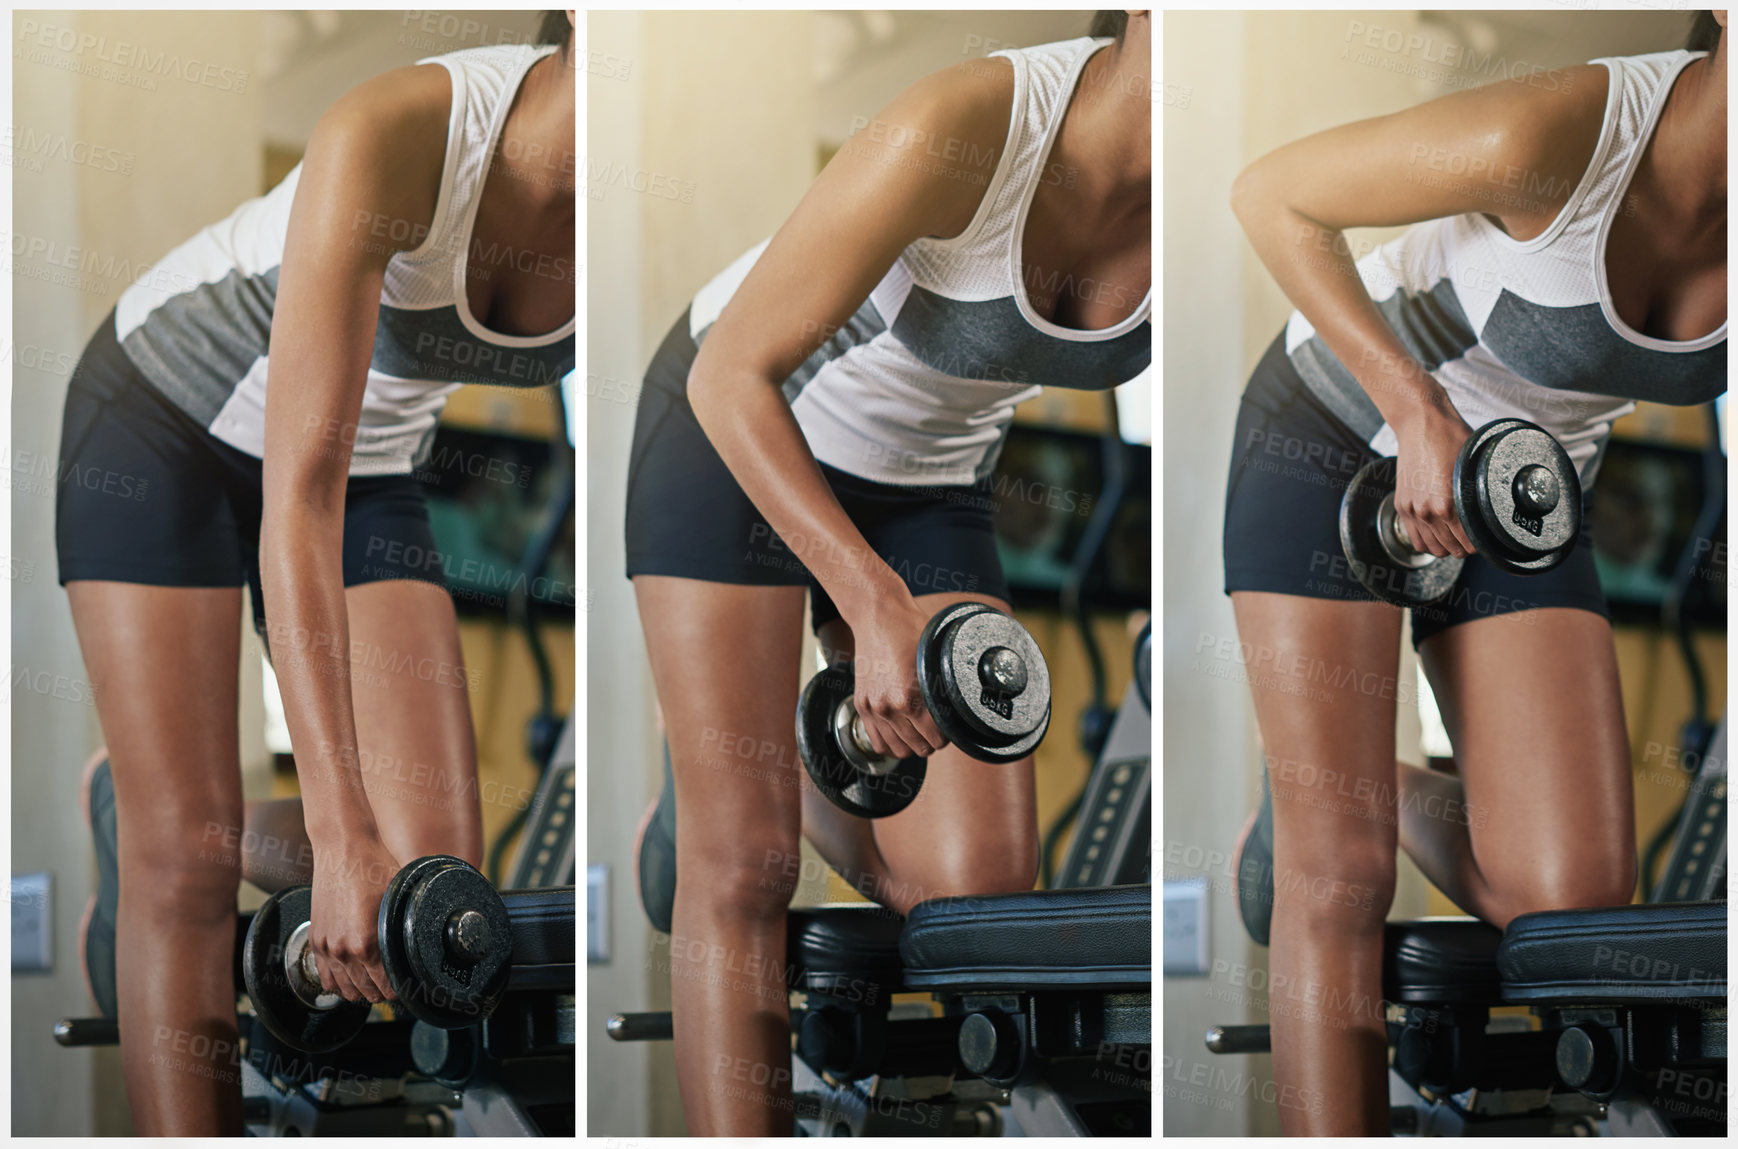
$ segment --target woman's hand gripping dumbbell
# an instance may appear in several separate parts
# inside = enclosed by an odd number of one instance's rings
[[[1522,575],[1541,574],[1559,565],[1573,549],[1581,527],[1581,487],[1576,469],[1561,445],[1539,426],[1510,417],[1489,422],[1465,440],[1451,476],[1455,510],[1464,531],[1479,555],[1503,570]],[[1413,544],[1395,508],[1397,459],[1387,456],[1367,464],[1351,479],[1341,503],[1339,528],[1342,545],[1354,577],[1376,597],[1407,608],[1428,605],[1448,596],[1466,560],[1458,556],[1436,556]]]
[[[434,854],[406,864],[391,880],[380,906],[377,929],[382,961],[398,1004],[420,1020],[444,1030],[474,1025],[493,1012],[508,984],[513,948],[512,921],[502,897],[474,867],[455,857]],[[330,1052],[350,1042],[367,1020],[372,1006],[323,991],[309,940],[312,891],[303,884],[274,893],[256,913],[243,945],[244,984],[257,1016],[269,1032],[286,1046],[310,1053]]]
[[[1014,762],[1034,752],[1047,731],[1051,711],[1050,682],[1044,656],[1028,631],[1009,615],[978,602],[950,605],[931,618],[917,644],[917,679],[927,709],[943,736],[974,759],[998,763]],[[796,718],[797,749],[817,790],[846,812],[868,819],[900,813],[915,799],[927,772],[923,757],[895,757],[876,753],[854,704],[855,673],[848,665],[825,669],[810,680],[799,701]]]

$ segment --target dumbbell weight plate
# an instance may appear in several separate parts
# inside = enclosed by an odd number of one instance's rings
[[[927,624],[918,645],[918,678],[925,702],[941,733],[970,756],[985,762],[1008,763],[1032,754],[1047,732],[1051,709],[1049,675],[1042,652],[1025,628],[1007,614],[981,603],[961,603],[938,612]],[[986,658],[1005,651],[1013,654],[1017,677],[1007,690],[992,689],[984,669]]]
[[[341,1048],[355,1037],[369,1018],[371,1007],[368,1002],[350,1002],[335,994],[319,994],[317,1000],[327,1008],[311,1007],[295,990],[284,958],[297,927],[311,920],[311,888],[305,885],[291,887],[272,895],[256,912],[244,940],[242,962],[244,986],[257,1017],[271,1035],[289,1047],[308,1053],[325,1053]]]
[[[866,818],[888,817],[903,810],[915,799],[926,777],[927,760],[917,757],[903,758],[888,773],[874,774],[858,768],[839,747],[834,719],[842,702],[854,696],[854,674],[849,667],[825,669],[811,678],[802,693],[796,713],[796,732],[799,754],[814,785],[829,801],[849,813]]]
[[[419,872],[439,865],[452,859],[443,855],[431,855],[408,863],[393,876],[382,899],[377,924],[377,930],[383,966],[395,993],[400,995],[400,1006],[419,1018],[418,1005],[404,1000],[403,995],[408,991],[414,995],[416,990],[415,974],[410,964],[403,926]]]
[[[1541,428],[1520,419],[1498,419],[1480,428],[1464,444],[1456,464],[1454,492],[1457,511],[1469,537],[1480,554],[1499,568],[1518,574],[1539,574],[1558,566],[1572,551],[1581,526],[1581,489],[1576,469],[1561,445]],[[1542,485],[1549,494],[1549,505],[1528,507],[1516,481],[1529,473],[1545,481]]]
[[[435,854],[410,863],[394,877],[382,902],[379,929],[383,961],[399,1001],[414,1018],[446,1030],[474,1025],[492,1013],[504,991],[511,966],[512,926],[500,896],[479,872],[459,858]],[[468,959],[460,957],[463,942],[474,946]]]
[[[1384,531],[1396,489],[1397,461],[1392,457],[1382,457],[1367,464],[1353,476],[1341,501],[1339,527],[1342,546],[1354,577],[1377,598],[1407,608],[1424,606],[1441,600],[1450,592],[1464,565],[1462,557],[1419,555],[1415,557],[1397,557],[1384,542]]]
[[[442,864],[421,869],[411,890],[402,928],[408,961],[418,988],[408,1008],[421,1020],[447,1029],[474,1025],[494,1012],[509,977],[513,945],[511,921],[500,895],[480,872],[458,858],[445,858]]]

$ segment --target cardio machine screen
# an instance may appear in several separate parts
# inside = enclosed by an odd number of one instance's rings
[[[994,521],[999,554],[1015,606],[1057,609],[1072,566],[1080,559],[1091,558],[1082,587],[1082,600],[1089,609],[1124,612],[1151,608],[1152,448],[1079,432],[1015,423],[1010,429],[993,480]],[[1092,556],[1085,553],[1101,530],[1103,539]],[[1106,458],[1112,448],[1120,452],[1120,460]],[[1114,482],[1120,462],[1121,483]]]

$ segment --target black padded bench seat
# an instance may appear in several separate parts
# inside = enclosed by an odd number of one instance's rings
[[[1441,917],[1387,923],[1384,950],[1384,998],[1395,1003],[1498,1004],[1502,998],[1497,956],[1503,933],[1485,922],[1469,917]]]
[[[790,988],[804,992],[861,994],[871,987],[878,987],[883,995],[901,991],[902,966],[898,943],[906,921],[895,913],[877,905],[855,903],[790,909],[787,921],[787,963],[791,971]]]
[[[1721,901],[1549,911],[1519,916],[1503,932],[1476,919],[1446,917],[1387,923],[1383,995],[1393,1002],[1485,1005],[1560,1002],[1564,1004],[1724,998],[1727,986],[1726,959],[1727,906]]]
[[[1152,900],[1150,884],[1126,886],[1035,891],[1002,895],[935,899],[914,907],[899,941],[906,987],[921,990],[945,990],[1151,987]]]
[[[1727,905],[1723,902],[1650,904],[1534,913],[1518,917],[1508,926],[1498,957],[1506,1002],[1631,1002],[1641,1000],[1725,999],[1727,991]]]

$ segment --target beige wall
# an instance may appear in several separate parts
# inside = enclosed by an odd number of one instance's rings
[[[1484,80],[1446,67],[1414,67],[1420,56],[1356,49],[1362,30],[1374,27],[1430,38],[1439,47],[1451,39],[1543,68],[1680,46],[1689,21],[1684,13],[1500,12],[1170,12],[1164,23],[1164,455],[1165,493],[1164,794],[1162,851],[1166,878],[1209,878],[1209,957],[1228,969],[1210,978],[1165,978],[1162,1069],[1165,1135],[1252,1135],[1278,1132],[1275,1108],[1254,1098],[1272,1095],[1270,1058],[1208,1055],[1201,1038],[1211,1024],[1265,1022],[1266,999],[1239,984],[1266,975],[1266,950],[1249,943],[1230,893],[1230,856],[1236,835],[1256,800],[1260,755],[1252,708],[1234,660],[1214,655],[1215,644],[1237,636],[1228,600],[1222,593],[1221,528],[1236,401],[1251,369],[1290,313],[1289,305],[1244,240],[1226,204],[1230,181],[1247,162],[1277,146],[1326,127],[1393,111]],[[1393,917],[1443,911],[1444,906],[1404,857]],[[1396,754],[1420,762],[1417,711],[1402,707]],[[1364,230],[1349,235],[1356,252],[1388,237],[1392,231]],[[1402,679],[1416,681],[1416,661],[1405,642]]]
[[[1244,369],[1244,310],[1236,224],[1224,206],[1224,191],[1239,168],[1240,149],[1225,144],[1239,136],[1245,98],[1244,15],[1171,12],[1164,19],[1162,138],[1165,178],[1163,209],[1164,335],[1162,357],[1164,498],[1162,524],[1165,554],[1162,677],[1163,748],[1160,757],[1164,820],[1157,867],[1169,878],[1210,874],[1210,957],[1248,964],[1258,953],[1243,937],[1222,864],[1195,859],[1195,850],[1229,854],[1231,839],[1220,830],[1240,823],[1252,798],[1257,752],[1248,697],[1199,672],[1197,646],[1235,633],[1228,600],[1221,595],[1218,530],[1239,379]],[[1249,1009],[1200,1000],[1203,981],[1164,980],[1160,1101],[1166,1133],[1242,1135],[1258,1132],[1245,1109],[1195,1105],[1190,1081],[1213,1067],[1200,1039],[1208,1024],[1252,1021]],[[1240,1069],[1266,1073],[1263,1057]]]
[[[36,48],[25,23],[88,32],[244,72],[252,69],[259,17],[251,13],[52,13],[15,14],[14,128],[112,150],[119,172],[46,158],[38,166],[17,150],[12,165],[15,235],[56,244],[58,257],[78,249],[91,267],[70,283],[53,277],[54,258],[14,254],[13,448],[51,461],[30,486],[15,483],[12,495],[12,557],[32,574],[12,582],[13,665],[51,672],[81,686],[85,675],[54,568],[52,481],[41,487],[58,449],[61,409],[72,363],[130,277],[103,269],[142,267],[259,189],[261,93],[255,83],[242,90],[157,75],[154,89],[80,75],[67,65],[92,62],[90,55]],[[74,937],[91,883],[90,844],[78,804],[79,768],[100,739],[93,707],[16,688],[12,691],[12,863],[14,872],[49,870],[54,876],[54,970],[12,978],[12,1126],[14,1134],[122,1133],[126,1120],[115,1051],[62,1050],[51,1042],[51,1026],[58,1017],[90,1013]],[[256,704],[243,727],[255,749],[249,764],[263,766]],[[145,73],[121,66],[117,72],[136,79]],[[256,768],[251,787],[264,785]]]

